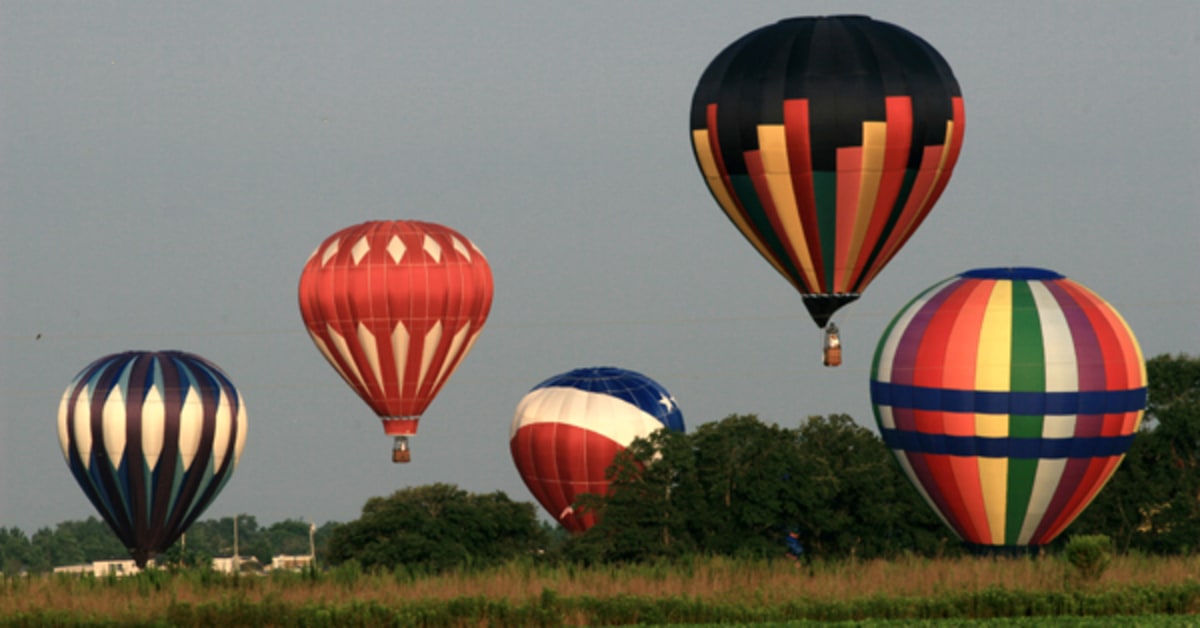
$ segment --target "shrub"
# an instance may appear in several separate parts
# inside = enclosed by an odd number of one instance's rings
[[[1111,562],[1113,548],[1111,540],[1107,535],[1096,535],[1081,535],[1070,538],[1065,547],[1063,553],[1064,558],[1071,566],[1077,579],[1082,582],[1097,582]]]

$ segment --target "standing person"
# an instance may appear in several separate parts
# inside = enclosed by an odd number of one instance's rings
[[[797,531],[793,529],[789,533],[785,540],[787,547],[787,557],[794,562],[797,568],[800,566],[800,562],[804,552],[803,546],[799,540],[799,536]]]

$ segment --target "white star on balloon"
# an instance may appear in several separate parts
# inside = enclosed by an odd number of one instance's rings
[[[659,401],[659,403],[665,407],[668,413],[674,409],[674,399],[665,395],[662,395]]]

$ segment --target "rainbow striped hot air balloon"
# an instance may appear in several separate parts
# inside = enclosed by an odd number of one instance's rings
[[[877,346],[871,374],[871,397],[880,432],[911,481],[940,516],[966,543],[977,548],[1020,548],[1048,544],[1091,502],[1122,460],[1142,419],[1147,393],[1145,362],[1133,333],[1115,309],[1087,288],[1052,271],[1034,268],[989,268],[969,271],[936,284],[915,298],[893,319]]]

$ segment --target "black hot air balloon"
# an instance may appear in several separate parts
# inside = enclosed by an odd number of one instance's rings
[[[861,15],[786,19],[747,34],[723,50],[702,74],[692,100],[690,125],[695,158],[718,204],[759,253],[799,291],[814,321],[823,328],[837,309],[856,299],[911,236],[938,199],[950,177],[963,143],[964,111],[960,90],[948,64],[933,47],[906,29]]]

